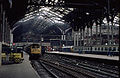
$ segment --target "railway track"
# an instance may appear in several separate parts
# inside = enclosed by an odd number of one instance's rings
[[[77,76],[79,75],[70,70],[68,70],[60,66],[56,63],[51,63],[53,62],[49,63],[51,62],[44,60],[39,60],[39,62],[41,62],[47,67],[51,70],[60,78],[77,78],[81,75]],[[86,78],[84,77],[82,76],[82,78]]]
[[[31,63],[33,63],[33,67],[36,69],[40,76],[40,77],[45,78],[119,78],[119,72],[117,68],[119,67],[112,66],[106,65],[110,67],[109,68],[104,65],[106,64],[97,63],[84,60],[85,61],[76,59],[66,57],[58,56],[60,57],[56,56],[49,56],[45,55],[47,56],[40,58],[39,60],[35,60]],[[43,70],[47,70],[45,71],[43,71]],[[40,70],[41,70],[42,70],[41,72]]]
[[[107,78],[119,78],[119,72],[117,68],[112,68],[112,66],[109,66],[109,68],[104,65],[94,64],[87,62],[89,63],[85,62],[80,62],[77,60],[66,58],[60,57],[58,58],[54,59],[56,60],[53,59],[52,61],[56,62],[55,61],[60,63],[58,64],[60,64],[73,68],[71,67],[76,68],[77,71],[77,69],[84,70],[86,72],[91,74],[97,77],[98,78],[98,77]],[[51,59],[47,59],[50,61],[51,61]],[[52,58],[54,58],[53,56]]]
[[[61,60],[67,62],[64,64],[68,64],[71,65],[75,67],[82,68],[88,71],[91,71],[92,73],[100,75],[102,77],[106,77],[109,78],[107,77],[114,78],[119,78],[119,72],[117,71],[104,68],[92,65],[88,64],[80,63],[71,62],[69,59],[69,61],[67,60],[63,60],[63,59]]]
[[[40,77],[41,78],[60,78],[56,75],[50,70],[42,63],[39,61],[39,62],[35,60],[32,60],[31,62],[33,67],[38,73]]]
[[[97,75],[82,69],[77,67],[75,67],[68,65],[63,64],[56,62],[52,62],[44,59],[40,59],[43,63],[50,66],[55,68],[56,69],[57,69],[65,73],[70,75],[74,78],[101,78],[100,74],[99,76]]]

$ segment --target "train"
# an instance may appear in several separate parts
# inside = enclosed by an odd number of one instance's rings
[[[120,50],[119,45],[96,45],[92,46],[84,46],[78,47],[74,47],[74,52],[76,52],[88,54],[95,54],[106,55],[115,56],[119,56],[119,52]]]
[[[64,52],[73,52],[73,46],[64,46],[60,48],[59,51]]]
[[[2,61],[3,65],[5,62],[6,64],[13,63],[22,63],[23,59],[24,61],[23,57],[23,53],[21,49],[22,48],[16,48],[18,47],[12,48],[9,46],[5,46],[5,44],[2,48],[2,55],[1,53],[2,57]]]
[[[38,44],[32,44],[28,46],[28,48],[27,46],[25,50],[29,55],[29,60],[34,60],[35,59],[36,60],[40,58],[45,52],[45,47]]]
[[[60,52],[71,52],[83,54],[93,54],[106,55],[115,56],[119,56],[119,53],[120,49],[118,45],[96,45],[92,46],[74,46],[76,47],[72,46],[64,46],[59,49]]]

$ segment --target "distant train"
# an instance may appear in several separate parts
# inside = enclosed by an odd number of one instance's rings
[[[115,56],[113,55],[118,56],[119,54],[120,49],[118,45],[97,45],[95,46],[87,46],[81,47],[83,46],[79,47],[74,47],[74,52],[84,53],[89,54],[97,54],[106,55],[110,55],[113,56],[111,55]]]
[[[38,59],[43,53],[44,55],[45,49],[45,47],[43,46],[38,45],[40,44],[32,44],[25,49],[28,54],[29,54],[29,58],[30,60],[33,59]]]
[[[119,56],[119,53],[120,49],[118,45],[95,45],[93,46],[80,46],[76,47],[70,46],[64,46],[61,48],[59,48],[59,51],[62,52],[71,52],[80,53],[91,54],[95,54],[106,55],[115,56]]]
[[[63,47],[59,49],[59,51],[64,52],[73,52],[73,46],[63,46]]]

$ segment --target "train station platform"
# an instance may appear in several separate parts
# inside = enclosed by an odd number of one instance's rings
[[[82,54],[76,53],[66,52],[52,51],[48,51],[50,52],[46,52],[49,53],[59,54],[66,55],[77,56],[82,57],[93,58],[106,60],[117,61],[119,61],[119,56],[110,56],[104,55],[90,54]]]
[[[28,54],[24,53],[24,61],[23,62],[19,64],[15,64],[3,65],[0,67],[0,78],[40,78],[36,71],[33,69],[30,63]]]

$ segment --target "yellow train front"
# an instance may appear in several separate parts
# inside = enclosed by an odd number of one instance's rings
[[[8,46],[3,46],[2,49],[2,62],[3,64],[16,63],[22,63],[23,59],[23,53],[21,49],[22,48],[12,48],[12,49]]]
[[[9,60],[15,63],[21,63],[23,60],[23,53],[20,48],[14,48],[13,50],[12,48],[10,55]]]
[[[28,52],[29,50],[30,60],[33,59],[38,59],[45,51],[44,47],[39,45],[40,44],[33,44],[29,46],[29,48]]]

